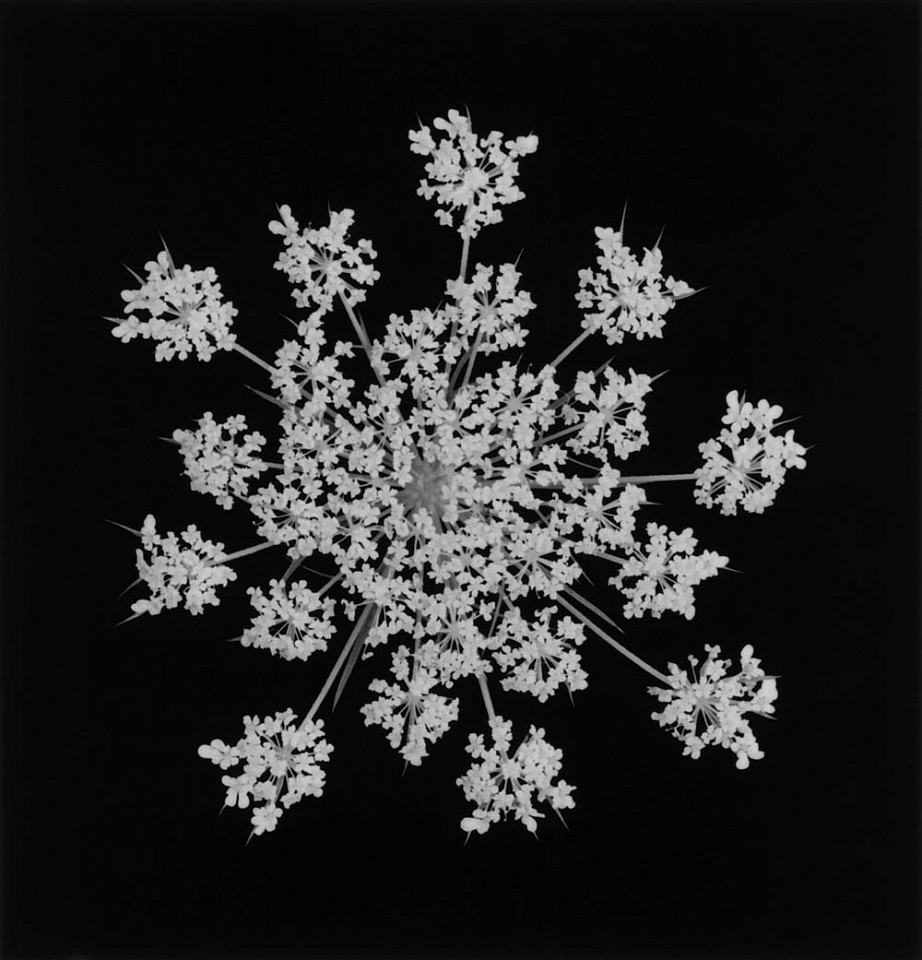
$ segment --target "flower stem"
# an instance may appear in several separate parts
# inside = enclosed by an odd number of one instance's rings
[[[299,730],[303,730],[313,718],[333,684],[350,652],[355,641],[356,632],[354,632],[350,642],[345,643],[335,664],[305,718],[299,726]],[[358,623],[362,624],[372,607],[367,607]]]
[[[469,234],[462,238],[462,253],[458,281],[462,283],[466,282],[466,276],[468,265],[471,238]],[[467,223],[473,204],[473,199],[470,199],[466,209],[464,222]]]
[[[595,331],[592,327],[587,328],[578,336],[550,363],[550,366],[556,367],[561,362]]]
[[[618,478],[617,485],[631,484],[640,485],[646,483],[665,481],[678,481],[693,480],[697,478],[697,473],[682,474],[623,476]],[[566,484],[560,483],[541,484],[534,482],[529,482],[529,486],[534,490],[545,490],[562,489]],[[598,478],[590,477],[573,477],[585,486],[592,486],[599,482]]]
[[[488,687],[485,675],[482,672],[477,674],[478,681],[490,722],[493,723],[497,720],[491,696]]]
[[[580,423],[558,431],[550,435],[541,437],[533,446],[532,449],[578,431],[583,429],[584,424]]]
[[[474,343],[470,351],[466,371],[463,378],[460,389],[463,390],[467,385],[472,372],[476,356],[482,339],[483,329],[481,325],[478,330]]]
[[[264,369],[266,371],[271,374],[273,373],[273,367],[247,349],[237,343],[233,343],[233,348],[234,350]]]
[[[459,281],[463,283],[466,281],[466,276],[468,264],[470,245],[470,237],[466,235],[463,239],[461,262],[459,273]]]
[[[672,481],[691,480],[696,479],[697,473],[689,473],[687,474],[649,475],[641,476],[623,476],[619,478],[619,484],[628,484],[626,483],[638,484],[663,481]]]
[[[585,616],[575,607],[562,597],[558,596],[557,601],[578,618],[595,633],[615,649],[644,670],[661,681],[668,683],[668,677],[648,664],[621,644],[613,639]]]
[[[220,563],[225,563],[250,555],[278,545],[272,542],[265,542],[260,544],[234,552],[234,553],[216,558],[211,562],[215,564]]]

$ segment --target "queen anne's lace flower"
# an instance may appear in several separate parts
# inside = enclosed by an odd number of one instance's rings
[[[667,531],[665,526],[649,523],[646,528],[650,540],[644,551],[635,546],[630,557],[624,562],[617,576],[610,578],[609,584],[617,587],[629,600],[622,609],[626,618],[641,617],[647,610],[658,619],[666,609],[682,614],[688,619],[692,619],[695,613],[693,588],[703,580],[715,575],[729,560],[710,550],[696,556],[693,552],[697,544],[690,527],[679,533]],[[628,584],[628,579],[637,578],[635,583]]]
[[[601,329],[609,344],[622,343],[625,332],[639,338],[662,336],[665,314],[674,306],[676,299],[694,293],[689,284],[662,275],[662,253],[658,245],[652,250],[645,249],[643,260],[639,262],[623,243],[622,232],[608,228],[596,227],[597,245],[602,252],[596,262],[602,269],[597,272],[587,268],[579,271],[580,290],[576,295],[577,303],[587,313],[582,323],[585,328]]]
[[[286,341],[276,354],[276,362],[272,370],[273,387],[279,391],[284,402],[291,405],[307,401],[299,412],[304,415],[312,414],[316,409],[325,409],[328,404],[337,407],[344,406],[355,383],[343,376],[339,368],[339,357],[352,355],[353,347],[351,343],[337,342],[329,355],[322,355],[326,339],[319,316],[315,313],[298,325],[300,341]]]
[[[236,573],[228,566],[219,564],[224,555],[224,545],[203,540],[196,526],[191,525],[177,538],[174,532],[163,536],[156,533],[156,522],[153,515],[148,515],[140,532],[143,548],[136,551],[139,578],[150,588],[151,597],[133,602],[132,609],[135,613],[159,614],[163,608],[173,609],[182,601],[191,614],[202,614],[205,605],[218,605],[216,589],[236,579]]]
[[[333,747],[325,739],[322,720],[316,721],[309,720],[296,727],[293,722],[296,714],[290,709],[261,720],[257,717],[244,716],[245,736],[232,748],[217,739],[198,748],[199,757],[210,760],[224,770],[243,762],[243,772],[237,776],[224,775],[221,782],[227,789],[225,806],[250,807],[251,801],[255,804],[252,816],[253,834],[258,835],[274,830],[279,818],[285,810],[305,796],[321,796],[325,785],[325,772],[321,765],[329,760]]]
[[[719,503],[723,515],[735,515],[740,504],[746,512],[761,513],[773,502],[789,468],[804,469],[806,448],[794,441],[794,430],[788,430],[784,436],[773,435],[772,428],[784,409],[763,399],[755,406],[750,402],[740,399],[735,389],[726,396],[728,411],[721,420],[727,425],[716,440],[712,439],[700,444],[699,451],[704,455],[704,464],[697,472],[695,500],[709,508]],[[747,437],[741,434],[747,429],[751,431]],[[730,456],[722,452],[725,446]]]
[[[764,716],[774,713],[774,702],[778,697],[776,678],[766,675],[759,665],[761,661],[753,656],[753,645],[747,644],[741,651],[741,672],[733,676],[726,676],[731,660],[719,660],[720,646],[706,645],[707,658],[697,673],[698,658],[689,656],[693,678],[674,664],[669,664],[668,688],[650,687],[649,692],[666,705],[661,712],[651,715],[663,727],[671,727],[674,736],[686,744],[683,754],[697,759],[705,745],[716,744],[731,750],[737,756],[736,767],[745,770],[753,759],[762,759],[763,754],[744,714],[751,713]]]
[[[191,488],[195,491],[212,495],[223,508],[230,509],[234,503],[234,496],[245,498],[248,491],[248,481],[264,472],[268,468],[259,458],[252,456],[265,446],[266,439],[258,432],[246,433],[246,419],[241,415],[232,417],[220,424],[216,423],[211,412],[206,412],[198,422],[198,429],[194,431],[174,430],[173,440],[178,444],[185,463],[185,474],[191,479]],[[243,443],[238,443],[235,438],[243,433]]]
[[[271,580],[268,597],[260,588],[249,588],[248,592],[257,615],[240,639],[243,646],[267,649],[287,660],[305,660],[317,650],[326,650],[328,641],[334,634],[333,616],[335,605],[334,599],[322,596],[313,590],[303,581],[287,584],[278,580]]]
[[[575,403],[567,404],[563,410],[564,423],[580,425],[577,433],[566,441],[568,447],[579,453],[587,453],[605,461],[608,447],[620,459],[626,459],[649,442],[644,414],[644,397],[651,389],[652,377],[630,371],[630,381],[609,368],[604,371],[605,381],[595,389],[597,378],[593,372],[578,372],[575,390]]]
[[[500,682],[504,689],[530,693],[543,703],[563,684],[571,692],[587,688],[587,674],[582,668],[579,653],[575,648],[585,641],[583,625],[565,616],[552,626],[549,620],[554,611],[552,607],[546,607],[539,611],[535,620],[526,620],[515,607],[505,615],[498,628],[495,640],[499,647],[492,656],[507,675]]]
[[[548,802],[555,811],[575,807],[571,794],[575,788],[562,780],[555,781],[562,767],[562,752],[544,740],[545,731],[532,725],[529,734],[510,757],[512,723],[498,716],[490,724],[493,746],[487,750],[482,735],[472,734],[466,749],[475,760],[466,775],[458,779],[457,784],[462,787],[467,800],[476,804],[473,814],[461,820],[461,830],[485,834],[490,826],[512,813],[531,833],[537,830],[537,819],[545,816],[537,811],[533,802]]]
[[[459,715],[457,698],[450,699],[432,692],[438,681],[438,675],[418,663],[411,667],[409,650],[402,645],[393,656],[392,671],[397,683],[390,684],[381,679],[373,680],[369,687],[371,692],[381,694],[378,698],[361,708],[366,726],[379,724],[387,731],[389,744],[401,754],[410,765],[419,766],[428,753],[426,744],[440,738]]]
[[[236,346],[269,373],[274,394],[261,394],[280,410],[278,454],[262,460],[263,438],[235,416],[219,426],[207,413],[195,432],[176,432],[193,486],[227,507],[233,498],[245,501],[263,542],[227,555],[191,527],[181,536],[157,537],[152,516],[145,522],[137,564],[153,595],[133,605],[137,615],[184,603],[194,614],[216,601],[215,588],[235,578],[227,564],[255,551],[278,548],[286,567],[267,587],[249,588],[255,615],[239,641],[293,661],[332,648],[336,610],[351,624],[329,675],[298,729],[290,711],[272,721],[247,720],[247,736],[233,749],[216,741],[199,751],[225,770],[244,760],[244,774],[224,777],[228,805],[248,806],[255,799],[254,833],[273,830],[284,805],[323,786],[318,764],[329,750],[312,719],[334,684],[337,698],[355,666],[387,648],[394,676],[370,682],[373,699],[361,709],[367,726],[378,725],[408,764],[419,764],[459,715],[459,699],[444,692],[476,680],[491,722],[492,748],[473,736],[468,749],[476,763],[459,782],[476,808],[461,827],[481,833],[510,813],[534,831],[540,801],[558,810],[573,806],[572,787],[559,781],[560,754],[536,727],[512,753],[511,724],[496,716],[487,683],[545,701],[564,687],[570,695],[588,685],[580,654],[586,636],[600,638],[665,683],[669,679],[616,641],[607,628],[619,626],[576,588],[607,563],[628,618],[671,611],[693,617],[696,585],[725,567],[727,558],[697,548],[693,532],[647,523],[648,543],[637,542],[638,515],[647,503],[645,482],[691,476],[630,477],[613,467],[649,443],[644,406],[653,381],[646,374],[613,372],[608,363],[560,383],[559,362],[598,330],[613,344],[628,334],[660,336],[665,313],[691,288],[663,275],[659,244],[638,263],[617,231],[597,229],[600,272],[581,271],[578,301],[587,313],[582,331],[553,362],[534,369],[518,358],[479,362],[525,345],[524,317],[535,307],[515,264],[477,265],[468,279],[469,243],[483,225],[501,220],[499,206],[519,199],[517,158],[535,151],[537,137],[474,136],[468,119],[453,111],[433,125],[444,134],[436,144],[427,126],[409,134],[413,150],[429,158],[420,194],[439,203],[439,220],[459,227],[463,261],[440,306],[391,315],[371,336],[354,309],[378,277],[370,241],[349,242],[352,210],[331,213],[329,227],[302,230],[286,205],[269,227],[285,245],[275,266],[287,275],[307,316],[292,323],[297,335],[283,343],[271,364]],[[729,443],[751,425],[760,449],[734,461],[776,483],[803,450],[769,433],[781,408],[734,402],[725,421]],[[728,705],[749,680],[720,685],[702,710],[745,756],[754,756]],[[348,315],[356,340],[328,339],[327,314],[338,300]],[[362,388],[341,369],[361,348],[376,381]],[[701,485],[716,480],[717,459],[711,454]],[[697,683],[720,683],[715,660]],[[773,699],[771,681],[764,677],[760,703]],[[322,582],[291,579],[301,569]],[[751,651],[743,674],[756,677]],[[155,304],[152,290],[137,302]]]
[[[432,125],[444,134],[436,143],[428,126],[422,124],[418,131],[409,131],[411,151],[432,158],[425,166],[427,178],[420,181],[417,193],[426,199],[433,199],[447,210],[437,210],[436,217],[445,226],[454,226],[453,214],[457,209],[462,211],[458,229],[462,237],[475,238],[482,226],[502,222],[502,212],[496,207],[525,198],[525,193],[513,182],[518,173],[518,158],[534,152],[538,145],[538,137],[532,134],[505,141],[501,132],[493,131],[486,137],[478,138],[472,131],[470,118],[453,109],[448,111],[448,119],[436,118]]]
[[[350,306],[363,302],[367,293],[361,285],[370,286],[381,276],[370,263],[377,255],[369,240],[364,239],[353,245],[347,242],[348,232],[354,221],[354,210],[348,209],[331,213],[329,226],[316,229],[306,228],[302,232],[287,203],[278,208],[281,219],[270,221],[269,231],[284,237],[285,249],[274,266],[285,273],[296,289],[291,293],[300,308],[309,309],[314,305],[319,316],[331,310],[335,295],[341,295]]]
[[[456,324],[456,330],[461,336],[474,338],[477,352],[487,355],[501,350],[524,347],[527,331],[518,321],[535,308],[529,292],[517,290],[521,275],[512,263],[503,264],[499,269],[495,285],[492,291],[494,268],[477,263],[472,281],[448,280],[445,293],[454,300],[456,305],[452,315]]]
[[[177,271],[168,250],[162,250],[156,259],[144,265],[148,275],[146,281],[136,274],[141,289],[122,291],[121,295],[126,304],[124,311],[128,316],[122,319],[106,318],[117,325],[111,332],[125,344],[138,336],[159,341],[155,351],[155,360],[186,359],[193,348],[201,360],[209,361],[216,350],[232,350],[237,338],[230,330],[237,311],[231,303],[222,300],[220,285],[213,267],[194,272],[188,264]],[[144,311],[150,316],[147,321],[138,320],[135,311]]]

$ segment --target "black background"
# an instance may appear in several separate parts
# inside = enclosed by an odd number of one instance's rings
[[[474,4],[112,4],[2,5],[2,27],[3,938],[6,957],[346,956],[903,957],[918,956],[917,167],[918,10],[915,4]],[[243,386],[265,387],[263,373],[238,355],[156,364],[150,342],[118,343],[101,317],[121,310],[120,292],[166,238],[177,261],[218,270],[243,344],[269,358],[290,329],[280,315],[294,311],[267,224],[284,201],[304,223],[324,223],[328,206],[357,210],[356,236],[373,239],[382,276],[362,311],[374,336],[389,313],[436,305],[461,245],[414,193],[424,161],[408,151],[407,129],[466,104],[479,132],[538,133],[540,150],[521,164],[526,197],[474,243],[473,261],[519,263],[536,304],[527,353],[538,364],[567,344],[578,321],[575,272],[594,256],[592,227],[617,225],[627,200],[627,243],[650,246],[663,226],[666,270],[708,290],[670,313],[664,339],[624,345],[615,367],[666,371],[647,405],[652,445],[629,461],[632,473],[694,470],[697,443],[715,433],[730,388],[781,404],[812,451],[765,515],[726,518],[694,506],[689,485],[661,485],[645,518],[693,529],[736,568],[699,588],[697,617],[627,622],[627,643],[661,669],[714,641],[735,655],[747,641],[781,679],[777,722],[755,721],[766,757],[742,773],[723,750],[692,760],[651,720],[647,676],[602,644],[586,643],[590,689],[548,705],[497,692],[497,709],[521,724],[538,721],[564,753],[564,777],[578,787],[567,830],[551,815],[534,839],[512,822],[464,845],[458,822],[469,810],[454,780],[466,770],[465,737],[486,725],[476,690],[464,691],[461,718],[421,769],[408,769],[357,712],[381,660],[361,665],[327,726],[335,747],[325,797],[301,801],[272,833],[246,844],[248,816],[221,809],[220,771],[196,757],[199,743],[240,736],[242,714],[308,708],[332,658],[291,664],[225,642],[247,623],[246,585],[265,582],[285,565],[271,554],[243,560],[220,608],[198,619],[176,611],[117,627],[133,597],[115,598],[134,577],[134,541],[104,518],[138,527],[151,511],[165,530],[193,523],[234,550],[255,542],[247,517],[188,491],[177,453],[157,439],[212,409],[218,419],[240,412],[271,433],[272,410]],[[602,362],[599,342],[578,352],[563,374]]]

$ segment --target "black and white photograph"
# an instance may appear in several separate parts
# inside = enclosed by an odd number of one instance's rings
[[[388,0],[136,2],[0,2],[0,725],[2,729],[0,956],[9,960],[570,960],[911,960],[920,956],[919,95],[919,3],[715,0]]]

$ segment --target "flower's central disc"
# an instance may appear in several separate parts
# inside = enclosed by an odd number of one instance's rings
[[[442,491],[448,480],[448,476],[439,463],[432,463],[417,457],[412,465],[410,482],[398,493],[398,500],[403,503],[409,515],[425,507],[433,519],[440,518],[445,508]]]

